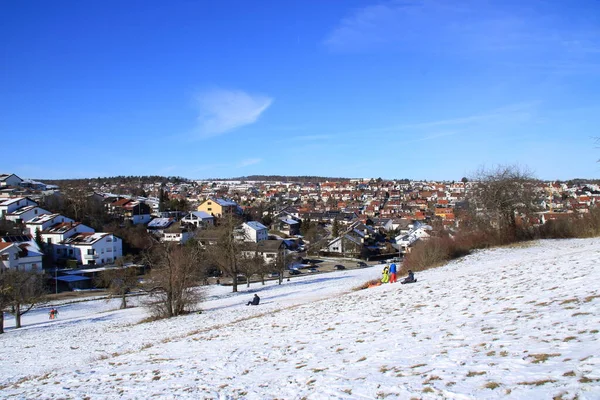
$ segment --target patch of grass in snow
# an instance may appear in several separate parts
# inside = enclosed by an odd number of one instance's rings
[[[520,382],[516,383],[519,385],[532,386],[540,386],[544,385],[548,383],[552,383],[556,382],[556,380],[550,379],[542,379],[544,380],[528,381]]]
[[[409,367],[409,368],[414,369],[419,368],[425,366],[427,366],[427,364],[423,363],[421,364],[417,364]]]
[[[361,358],[357,360],[357,362],[361,362],[366,360],[367,358],[363,356],[362,358],[361,356]]]
[[[500,356],[504,357],[508,356],[509,352],[508,354],[508,351],[502,351],[498,354],[500,354]]]
[[[531,354],[526,358],[533,358],[533,359],[532,363],[536,364],[546,362],[549,358],[556,357],[560,356],[562,354],[558,353],[554,353],[550,354],[546,353],[542,353],[538,354]]]
[[[481,375],[485,375],[487,373],[484,371],[469,371],[466,376],[468,377],[472,377]]]
[[[571,371],[566,372],[562,375],[567,377],[574,376],[577,374],[575,372],[571,370]]]
[[[588,383],[599,382],[600,380],[600,379],[594,379],[584,376],[578,380],[581,383]]]
[[[423,384],[429,384],[434,381],[438,380],[442,380],[441,379],[439,376],[435,375],[431,375],[430,377],[423,382]]]
[[[572,313],[572,317],[580,316],[591,315],[591,313],[587,312],[578,312],[573,314]]]
[[[312,368],[312,371],[316,373],[322,372],[328,369],[326,368]]]
[[[384,399],[388,397],[388,396],[392,396],[395,394],[391,393],[385,393],[381,391],[380,391],[376,393],[376,398],[379,399]]]
[[[490,357],[495,355],[497,353],[494,351],[488,351],[490,352],[486,353],[487,356],[491,356]]]
[[[294,368],[299,369],[306,367],[306,364],[298,364],[300,365],[296,365],[296,367]]]
[[[589,296],[588,296],[584,298],[584,302],[590,302],[594,299],[596,298],[600,298],[600,295],[591,295]]]
[[[349,395],[352,395],[352,389],[343,389],[341,390],[344,394],[345,393]]]
[[[558,304],[563,305],[573,303],[575,303],[579,301],[577,298],[570,298],[572,299],[568,299],[564,300]]]
[[[596,334],[600,331],[596,329],[592,330],[591,329],[590,333],[595,334]]]
[[[493,390],[494,389],[498,388],[501,385],[496,382],[488,382],[482,387]]]
[[[425,387],[422,391],[424,393],[433,393],[434,391],[431,387],[427,386],[429,387]]]
[[[570,341],[575,340],[578,338],[574,336],[567,336],[569,337],[565,337],[563,340],[563,342],[566,342]]]
[[[448,387],[450,387],[456,385],[456,382],[450,381],[451,382],[447,382],[446,385]]]

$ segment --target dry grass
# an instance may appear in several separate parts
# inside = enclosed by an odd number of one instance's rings
[[[562,354],[556,353],[549,354],[547,353],[541,353],[539,354],[531,354],[527,357],[529,358],[533,358],[533,359],[532,363],[536,364],[546,362],[549,358],[556,357],[560,356]]]
[[[468,377],[472,377],[481,375],[485,375],[487,373],[484,371],[469,371],[466,376]]]
[[[493,389],[492,390],[497,388],[501,385],[496,382],[489,382],[484,385],[484,388],[491,389]]]
[[[530,381],[524,382],[520,382],[516,384],[522,385],[529,386],[541,386],[548,383],[552,383],[556,382],[556,380],[550,379],[546,379],[542,380]]]

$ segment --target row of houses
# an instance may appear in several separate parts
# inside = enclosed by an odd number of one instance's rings
[[[12,268],[24,270],[42,270],[42,259],[44,255],[50,258],[54,263],[63,264],[70,261],[83,266],[110,264],[122,256],[122,240],[111,233],[95,232],[92,228],[65,216],[50,212],[40,207],[33,199],[22,197],[5,199],[0,202],[0,217],[21,225],[23,234],[15,236],[7,236],[0,238],[0,243],[4,243],[0,248],[0,259],[4,268]]]

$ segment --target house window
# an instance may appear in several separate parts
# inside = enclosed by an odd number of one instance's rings
[[[94,255],[94,249],[88,249],[87,251],[87,255]]]
[[[69,249],[68,253],[70,254],[68,255],[73,255],[73,249]]]
[[[3,254],[5,255],[2,255],[0,259],[4,261],[8,261],[9,259],[9,255],[7,254]]]
[[[48,238],[47,241],[48,244],[52,244],[52,239],[50,238]]]
[[[206,209],[209,211],[212,211],[212,208],[210,207]]]

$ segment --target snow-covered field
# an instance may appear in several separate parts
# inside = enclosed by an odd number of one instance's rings
[[[92,398],[288,399],[435,398],[466,399],[506,398],[523,399],[600,399],[600,239],[537,242],[520,247],[481,251],[440,268],[416,274],[419,282],[411,285],[389,284],[361,291],[352,290],[368,280],[380,277],[381,267],[296,277],[280,286],[271,281],[265,286],[256,284],[233,295],[230,288],[213,286],[208,291],[203,313],[148,323],[138,323],[147,315],[142,307],[118,310],[118,301],[100,300],[61,306],[58,320],[48,321],[48,307],[23,316],[24,328],[14,331],[12,318],[7,320],[8,333],[0,336],[0,398]],[[263,298],[260,307],[245,306],[255,291]]]

